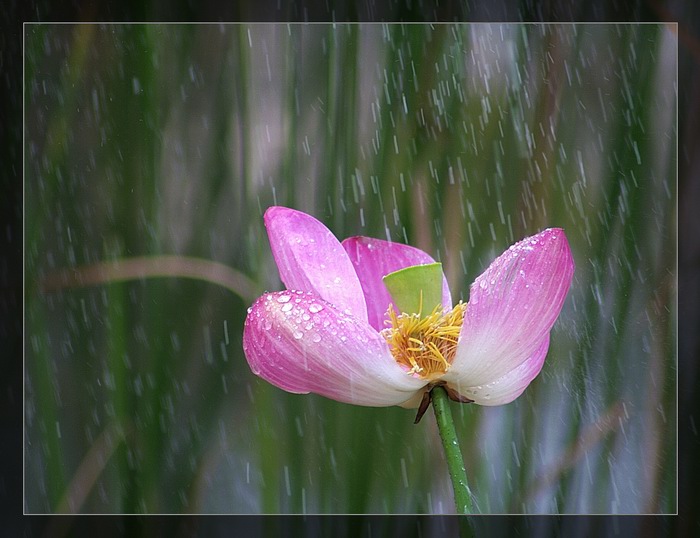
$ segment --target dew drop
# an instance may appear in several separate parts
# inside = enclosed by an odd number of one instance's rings
[[[277,299],[278,302],[281,303],[287,303],[290,301],[291,297],[288,295],[280,295]]]
[[[283,305],[281,309],[284,312],[289,312],[291,309],[292,311],[293,306],[291,303],[287,303]]]
[[[315,343],[317,343],[321,341],[321,336],[317,333],[313,333],[312,336],[312,341]]]
[[[267,319],[264,321],[263,328],[266,330],[270,330],[272,326],[272,323],[268,320]]]
[[[303,337],[303,333],[300,331],[294,331],[293,333],[293,337],[298,340],[302,338]]]
[[[311,313],[315,313],[320,312],[323,308],[322,306],[316,303],[312,303],[308,308]]]

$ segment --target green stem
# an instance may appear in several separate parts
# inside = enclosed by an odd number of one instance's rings
[[[432,402],[440,435],[443,445],[449,473],[453,486],[456,509],[459,514],[469,514],[473,511],[471,499],[471,493],[468,485],[466,473],[461,452],[457,438],[450,408],[448,395],[443,386],[437,386],[432,391]]]

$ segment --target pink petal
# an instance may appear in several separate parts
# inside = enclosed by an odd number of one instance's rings
[[[342,310],[348,309],[354,316],[363,321],[367,319],[367,310],[361,286],[352,264],[338,240],[323,224],[316,219],[302,212],[274,205],[266,210],[264,217],[272,251],[282,281],[288,289],[294,290],[313,291],[325,300],[337,306]]]
[[[383,323],[389,318],[386,314],[390,304],[394,304],[382,280],[385,275],[410,266],[434,263],[433,258],[421,250],[407,245],[367,237],[357,236],[345,239],[342,244],[357,272],[367,304],[368,320],[371,326],[380,331],[387,326]],[[450,294],[447,282],[443,274],[443,306],[448,309],[452,307]]]
[[[383,337],[366,323],[342,311],[313,293],[285,291],[265,294],[253,304],[246,319],[243,336],[243,349],[252,371],[267,381],[288,392],[299,393],[312,392],[338,401],[367,406],[384,406],[397,405],[411,398],[426,382],[408,375],[394,360]]]
[[[494,382],[513,370],[535,354],[544,341],[560,312],[573,278],[574,263],[566,237],[562,229],[548,229],[510,247],[473,283],[456,354],[451,368],[443,379],[458,382],[464,386],[476,386]]]
[[[462,395],[473,400],[477,404],[487,406],[503,405],[509,403],[518,397],[539,373],[543,366],[548,349],[550,339],[548,334],[532,356],[498,379],[482,385],[468,386],[463,384],[470,382],[465,377],[460,381],[449,383],[449,385]]]

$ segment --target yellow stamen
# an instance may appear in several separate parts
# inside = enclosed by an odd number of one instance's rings
[[[467,304],[460,302],[450,311],[445,313],[439,304],[432,312],[424,318],[419,314],[395,313],[393,306],[389,306],[390,327],[381,331],[390,347],[392,354],[396,362],[408,368],[408,374],[417,374],[422,378],[430,380],[438,378],[448,371],[453,360]]]

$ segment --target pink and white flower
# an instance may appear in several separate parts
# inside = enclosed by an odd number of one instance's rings
[[[402,244],[358,236],[339,242],[321,222],[302,212],[275,205],[265,212],[264,219],[276,265],[287,290],[264,294],[249,309],[243,333],[243,350],[253,372],[281,389],[294,393],[315,393],[342,402],[360,405],[417,407],[426,391],[441,383],[452,396],[484,405],[502,405],[516,399],[540,372],[548,349],[551,329],[562,308],[573,277],[574,263],[564,230],[552,228],[520,241],[501,254],[471,285],[469,303],[453,306],[447,282],[443,275],[442,303],[425,322],[414,313],[388,313],[393,302],[382,280],[385,275],[410,266],[435,263],[431,257],[419,249]],[[428,351],[435,367],[427,365],[427,359],[406,356],[420,349]],[[440,340],[430,340],[430,334],[448,334]],[[415,343],[399,347],[400,337]]]

